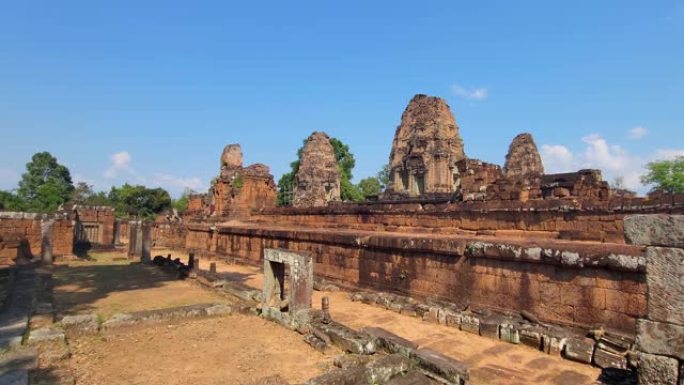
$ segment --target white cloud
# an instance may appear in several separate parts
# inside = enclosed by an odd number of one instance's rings
[[[572,170],[575,166],[575,158],[571,151],[566,147],[562,145],[548,145],[544,144],[542,147],[541,155],[544,161],[545,170]]]
[[[152,181],[153,183],[162,187],[168,190],[179,192],[187,188],[191,189],[195,191],[201,191],[205,190],[205,186],[201,179],[197,177],[191,177],[187,178],[179,177],[167,174],[155,174],[155,175]]]
[[[481,101],[486,99],[488,96],[488,92],[487,88],[483,87],[478,87],[470,88],[464,87],[458,84],[451,85],[452,92],[457,96],[465,99]]]
[[[636,126],[629,130],[629,136],[628,136],[630,139],[637,140],[642,138],[648,134],[649,132],[647,129],[641,126]]]
[[[654,160],[670,160],[675,159],[675,158],[684,156],[684,149],[660,149],[656,151],[656,155]]]
[[[114,154],[109,158],[111,163],[108,169],[103,173],[106,178],[112,179],[116,177],[122,173],[134,174],[134,170],[131,166],[132,158],[130,154],[126,151],[121,151]]]
[[[640,177],[647,172],[644,167],[649,161],[664,159],[671,159],[677,156],[684,156],[684,149],[659,149],[651,154],[644,156],[632,154],[619,145],[609,144],[604,138],[597,134],[591,134],[581,138],[585,146],[583,151],[574,153],[566,147],[561,145],[549,145],[545,144],[541,146],[541,155],[547,173],[569,172],[587,168],[600,169],[605,180],[612,182],[616,177],[621,176],[625,187],[643,193],[648,189],[640,183]]]

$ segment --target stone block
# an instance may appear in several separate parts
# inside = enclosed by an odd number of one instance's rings
[[[501,340],[507,342],[515,344],[520,344],[520,337],[518,328],[514,324],[504,323],[500,325],[499,335]]]
[[[629,215],[624,218],[624,225],[625,237],[629,243],[638,245],[653,246],[676,247],[684,248],[684,215],[649,214],[647,215]]]
[[[595,341],[589,338],[579,337],[570,337],[566,343],[563,352],[563,356],[568,359],[579,362],[591,364],[594,351]]]
[[[414,352],[410,358],[414,360],[419,368],[435,374],[455,384],[460,384],[467,383],[469,379],[469,371],[466,365],[458,361],[452,359],[436,351],[426,348],[420,348]]]
[[[418,348],[418,344],[396,335],[384,329],[377,327],[367,327],[361,330],[361,332],[366,333],[376,340],[377,347],[386,350],[388,353],[393,354],[397,353],[402,354],[408,357],[412,351]]]
[[[447,326],[458,328],[460,327],[461,321],[461,314],[459,313],[453,312],[449,314],[447,314],[446,319]]]
[[[494,319],[484,318],[480,320],[480,335],[486,337],[495,339],[499,339],[499,328],[500,326],[498,320]]]
[[[677,384],[678,373],[679,369],[679,365],[678,360],[668,357],[643,353],[639,353],[638,380],[638,384],[659,385],[668,385]]]
[[[461,320],[460,326],[460,330],[468,332],[479,335],[480,331],[480,319],[473,315],[462,315]]]
[[[561,356],[561,355],[566,343],[566,338],[548,335],[544,335],[542,339],[543,347],[543,351],[547,354],[555,356]]]
[[[93,334],[97,333],[99,328],[98,322],[98,318],[96,314],[84,314],[80,315],[72,315],[66,316],[61,320],[61,324],[64,329],[67,336],[75,336]]]
[[[594,352],[593,359],[593,363],[597,366],[603,369],[609,368],[626,369],[627,365],[627,359],[625,355],[619,354],[605,349],[599,346],[597,346]]]
[[[435,323],[439,323],[439,307],[433,306],[429,308],[428,312],[423,315],[423,320],[429,322]]]
[[[520,330],[520,343],[528,346],[534,349],[538,350],[542,350],[542,332],[536,328],[524,328]]]
[[[667,322],[684,325],[684,279],[684,249],[649,247],[646,254],[647,262],[648,306],[648,318],[654,321]]]
[[[424,374],[418,371],[409,371],[406,375],[396,376],[386,383],[386,385],[441,385],[441,384],[428,377]]]
[[[368,370],[370,384],[380,384],[385,383],[395,376],[407,372],[411,365],[409,358],[399,354],[392,354],[370,362],[365,366]]]
[[[671,356],[680,359],[684,359],[684,326],[641,319],[637,321],[637,335],[636,342],[638,350],[646,353]]]
[[[332,321],[327,324],[316,324],[316,327],[326,334],[333,344],[345,351],[357,354],[372,354],[375,352],[376,348],[375,340],[365,333],[359,333],[341,324]]]

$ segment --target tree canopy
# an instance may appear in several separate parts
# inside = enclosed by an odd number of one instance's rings
[[[8,191],[0,191],[0,210],[40,212],[55,212],[59,206],[67,202],[78,204],[97,206],[110,206],[115,208],[118,217],[124,217],[134,215],[144,217],[152,217],[172,207],[172,200],[168,192],[162,188],[150,188],[140,185],[125,184],[119,187],[112,187],[109,193],[103,191],[95,192],[92,186],[84,182],[79,182],[74,186],[69,169],[58,163],[57,159],[48,152],[40,152],[33,155],[31,160],[26,166],[27,171],[23,174],[16,192]],[[187,206],[187,194],[185,194],[175,203],[177,207]]]
[[[684,156],[680,156],[672,160],[664,160],[651,162],[646,165],[648,173],[641,178],[641,182],[645,185],[653,186],[651,191],[661,191],[672,194],[679,193],[684,193]]]
[[[74,187],[71,176],[68,168],[58,163],[57,159],[48,152],[40,152],[33,155],[31,161],[26,164],[26,172],[22,175],[16,195],[23,203],[22,209],[27,211],[40,212],[54,212],[60,205],[69,200]]]

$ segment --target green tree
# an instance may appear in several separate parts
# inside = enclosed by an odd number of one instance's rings
[[[25,202],[16,194],[9,191],[0,191],[0,210],[11,211],[25,211]]]
[[[382,185],[378,177],[368,177],[363,179],[359,182],[358,187],[361,192],[366,199],[372,196],[376,196],[381,193],[382,189]]]
[[[385,164],[382,168],[377,174],[377,178],[381,185],[381,190],[384,190],[389,186],[390,182],[390,168],[389,164]]]
[[[51,212],[56,210],[60,205],[68,200],[74,188],[70,173],[68,168],[58,163],[57,159],[48,152],[41,152],[33,155],[31,161],[26,164],[27,172],[22,175],[17,192],[18,197],[24,201],[26,210],[30,211]]]
[[[167,191],[161,188],[150,188],[140,185],[131,185],[127,183],[118,188],[113,186],[109,193],[108,197],[115,208],[118,216],[123,217],[131,215],[148,218],[156,215],[170,208],[172,203],[171,197]]]
[[[78,182],[74,187],[70,197],[70,201],[77,204],[87,204],[95,194],[93,187],[85,182]]]
[[[651,162],[646,165],[648,173],[641,178],[641,182],[645,185],[652,185],[652,191],[662,191],[671,194],[680,193],[684,193],[684,156],[680,156],[672,160],[664,160]]]
[[[353,177],[352,171],[355,166],[355,159],[348,146],[336,138],[330,138],[330,142],[333,148],[339,171],[340,171],[340,181],[341,199],[344,201],[360,201],[364,199],[363,194],[351,181]],[[293,192],[295,181],[295,176],[298,171],[301,157],[307,139],[304,139],[302,145],[297,152],[297,160],[291,163],[291,171],[282,175],[278,182],[278,191],[277,204],[281,206],[290,204],[293,196]]]
[[[172,201],[172,207],[180,214],[181,214],[187,210],[189,201],[189,196],[195,193],[192,189],[186,188],[183,192],[179,198]]]

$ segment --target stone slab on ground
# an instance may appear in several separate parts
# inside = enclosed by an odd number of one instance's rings
[[[455,384],[460,384],[469,380],[469,374],[468,367],[464,364],[448,357],[434,350],[427,348],[421,348],[413,352],[411,357],[416,363],[418,367],[424,370],[435,374]]]
[[[119,313],[115,314],[102,324],[104,328],[110,328],[131,325],[137,323],[172,319],[179,318],[190,318],[229,315],[233,313],[233,307],[223,304],[196,304],[194,305],[183,306],[177,307],[142,311],[127,313]]]
[[[0,349],[10,347],[17,346],[21,344],[23,336],[27,329],[31,313],[32,313],[38,285],[38,277],[33,266],[31,265],[18,268],[7,298],[5,308],[0,315]]]
[[[418,344],[403,338],[384,329],[379,327],[367,327],[360,330],[361,332],[369,335],[377,340],[377,347],[385,350],[391,354],[398,353],[406,356],[410,356],[411,352],[418,348]]]
[[[400,376],[396,376],[386,383],[386,385],[442,385],[442,384],[428,377],[424,374],[420,372],[416,371],[411,371],[404,375]]]
[[[49,326],[50,327],[45,327],[31,331],[28,338],[27,343],[31,344],[44,342],[47,341],[65,341],[65,335],[63,330],[57,327]]]

